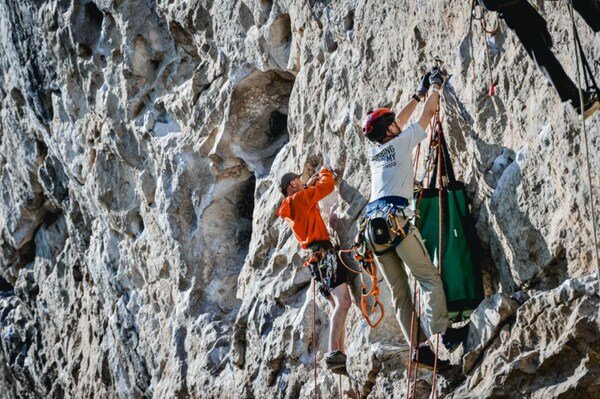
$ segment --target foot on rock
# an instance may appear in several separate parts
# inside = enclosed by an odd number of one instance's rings
[[[414,349],[412,355],[412,361],[419,364],[421,366],[430,369],[434,369],[435,359],[435,353],[427,346],[421,346]],[[450,363],[448,361],[437,358],[437,369],[440,371],[445,369],[449,367]]]
[[[337,370],[342,368],[345,370],[346,363],[347,357],[342,351],[336,350],[337,351],[332,351],[326,354],[325,358],[327,367],[329,369],[336,373],[341,374]],[[347,370],[345,373],[347,374]]]
[[[469,328],[470,323],[465,325],[459,328],[451,328],[453,327],[448,328],[442,337],[442,341],[447,350],[452,351],[456,349],[460,344],[465,342],[468,336]]]

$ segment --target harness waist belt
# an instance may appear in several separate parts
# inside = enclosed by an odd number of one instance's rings
[[[391,204],[396,205],[400,207],[408,207],[409,201],[405,198],[397,196],[386,196],[371,202],[367,205],[366,210],[366,214],[370,213],[377,210],[385,207],[386,205]]]

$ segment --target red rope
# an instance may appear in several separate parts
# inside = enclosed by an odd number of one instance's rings
[[[416,390],[418,373],[419,365],[419,350],[417,345],[417,347],[415,371],[413,382],[413,391],[411,396],[412,398],[416,398]],[[420,316],[421,312],[421,299],[420,286],[418,289],[417,301],[417,305],[418,313]]]
[[[435,117],[438,130],[438,177],[439,211],[439,231],[438,254],[438,272],[441,276],[442,271],[443,259],[442,247],[443,231],[443,173],[442,168],[443,164],[442,159],[443,153],[442,155],[441,147],[443,131],[441,126],[440,115],[440,101],[438,98],[438,104]],[[432,385],[431,398],[435,399],[436,393],[437,372],[439,343],[439,333],[436,337],[436,347],[434,357],[434,363]]]
[[[490,85],[488,93],[489,96],[494,96],[496,93],[493,78],[491,60],[489,45],[487,39],[488,30],[486,30],[485,25],[484,19],[481,20],[481,25],[484,32],[484,37],[486,53],[486,58],[488,73],[489,75]]]
[[[407,387],[406,391],[407,393],[407,399],[408,399],[408,392],[410,392],[410,387],[411,387],[410,383],[412,367],[412,354],[414,346],[414,340],[413,342],[414,337],[415,317],[416,310],[415,309],[416,298],[417,288],[417,284],[416,278],[414,282],[413,297],[412,306],[411,325],[409,343],[409,365],[407,375]]]
[[[320,396],[318,395],[317,382],[317,355],[316,332],[316,282],[313,278],[313,353],[314,357],[313,361],[314,367],[314,394],[316,399]]]

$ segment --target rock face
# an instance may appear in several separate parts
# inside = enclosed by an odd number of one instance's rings
[[[342,245],[348,246],[356,232],[354,222],[369,199],[367,143],[360,135],[360,123],[367,110],[379,106],[404,106],[424,70],[439,56],[453,76],[443,94],[444,125],[460,177],[468,184],[479,234],[486,254],[485,271],[488,294],[527,290],[531,296],[516,312],[516,318],[486,337],[466,377],[458,373],[438,376],[439,396],[491,398],[510,397],[594,397],[599,381],[598,289],[590,209],[600,214],[600,116],[587,121],[594,201],[590,201],[585,164],[586,151],[577,116],[568,104],[563,105],[507,26],[488,40],[499,96],[487,97],[484,37],[476,22],[470,34],[468,2],[428,1],[397,2],[274,0],[131,0],[0,0],[0,397],[201,398],[313,398],[312,291],[299,248],[287,226],[273,214],[280,199],[276,183],[283,172],[307,170],[327,162],[339,173],[334,225]],[[355,379],[353,391],[376,398],[405,396],[405,372],[398,359],[407,352],[392,311],[378,329],[370,330],[354,307],[348,321],[349,368]],[[555,39],[554,50],[570,75],[575,77],[575,60],[564,2],[536,2]],[[316,329],[319,359],[326,350],[329,308],[324,298],[317,298]],[[600,41],[577,15],[582,42],[593,60],[600,54]],[[321,397],[339,396],[337,380],[319,369],[318,382]],[[421,373],[417,391],[426,398],[431,388],[431,373]],[[390,309],[389,293],[382,284],[384,304]]]

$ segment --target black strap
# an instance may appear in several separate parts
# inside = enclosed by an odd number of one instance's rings
[[[583,70],[583,74],[586,86],[586,92],[591,90],[599,92],[600,90],[594,78],[592,70],[590,66],[583,50],[577,29],[574,27],[574,32],[577,45],[576,51],[579,51],[581,59]]]
[[[453,165],[443,131],[441,123],[438,123],[433,142],[436,142],[441,147],[439,153],[436,151],[432,161],[434,164],[433,172],[430,177],[429,188],[435,188],[439,179],[440,174],[447,177],[449,185],[454,185],[456,181]],[[442,170],[438,171],[439,159],[439,154],[440,152],[442,157]]]
[[[408,234],[410,227],[408,221],[402,229],[404,231],[404,235],[400,234],[399,234],[394,238],[390,244],[390,247],[385,249],[386,250],[378,251],[373,251],[376,256],[380,256],[390,252],[396,248],[403,240]]]

